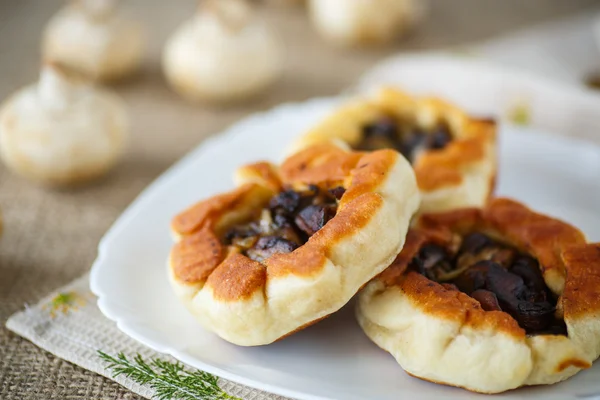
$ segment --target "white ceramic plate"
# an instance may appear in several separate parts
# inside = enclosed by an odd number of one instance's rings
[[[460,399],[481,397],[463,390],[433,384],[408,377],[389,355],[370,342],[355,323],[351,305],[325,321],[272,345],[255,348],[245,348],[234,346],[203,330],[192,318],[171,292],[167,279],[165,261],[171,246],[168,225],[173,215],[195,201],[233,187],[231,176],[235,168],[242,163],[264,158],[277,161],[292,138],[327,113],[340,100],[324,99],[296,105],[287,105],[245,120],[225,133],[207,141],[177,164],[155,182],[130,206],[109,231],[100,244],[99,256],[92,270],[91,285],[103,314],[116,322],[123,332],[157,351],[170,354],[187,364],[237,382],[282,395],[302,399],[427,399],[431,398]],[[498,193],[515,197],[538,209],[571,221],[585,231],[592,240],[600,241],[600,216],[597,208],[600,203],[600,148],[587,143],[540,133],[526,129],[504,126],[501,133],[501,166]],[[531,397],[547,399],[589,398],[600,391],[600,367],[596,365],[564,383],[549,387],[529,388],[504,394],[494,398],[516,398]]]

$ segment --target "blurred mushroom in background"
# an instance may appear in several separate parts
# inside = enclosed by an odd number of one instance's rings
[[[128,132],[128,120],[124,106],[117,95],[96,87],[77,73],[55,63],[49,62],[42,67],[39,81],[18,91],[9,98],[0,111],[0,157],[9,168],[32,181],[49,186],[65,186],[86,182],[104,174],[115,164],[122,152]]]
[[[203,100],[215,102],[228,102],[247,98],[264,91],[281,75],[283,67],[282,54],[282,46],[276,36],[257,12],[254,6],[248,0],[204,0],[191,19],[183,23],[173,34],[165,46],[163,56],[163,68],[168,81],[175,90],[183,96],[192,100]]]
[[[308,0],[310,18],[319,33],[326,39],[338,45],[350,47],[355,46],[378,45],[389,43],[396,39],[415,25],[425,15],[427,6],[426,0]]]
[[[44,59],[54,60],[92,79],[100,81],[111,81],[120,79],[130,75],[139,68],[143,54],[144,40],[141,28],[139,24],[122,16],[119,11],[119,0],[74,0],[53,16],[46,27],[43,37],[43,55]]]

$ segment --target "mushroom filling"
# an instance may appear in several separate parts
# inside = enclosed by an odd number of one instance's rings
[[[452,137],[449,127],[443,123],[438,124],[435,128],[428,130],[420,128],[412,124],[406,124],[400,123],[392,117],[385,116],[376,121],[363,126],[363,130],[362,140],[354,146],[354,150],[371,151],[389,148],[395,149],[406,157],[412,164],[421,152],[429,150],[439,150],[444,148],[452,141]]]
[[[344,187],[338,187],[328,190],[321,189],[315,185],[310,185],[306,191],[284,190],[271,198],[266,208],[262,209],[258,215],[249,222],[234,226],[227,231],[222,240],[224,244],[237,247],[241,253],[260,263],[276,253],[289,253],[305,243],[309,238],[326,224],[336,214],[338,203],[345,191]]]
[[[434,244],[426,244],[413,259],[409,267],[434,281],[441,283],[448,289],[460,290],[478,301],[485,311],[504,311],[511,315],[528,334],[567,334],[564,321],[555,317],[557,299],[548,288],[543,278],[538,261],[529,255],[520,252],[515,248],[499,242],[481,233],[472,233],[465,236],[457,253],[453,255],[444,248]]]

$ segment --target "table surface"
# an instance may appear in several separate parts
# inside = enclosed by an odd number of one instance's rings
[[[6,330],[3,325],[8,316],[87,271],[96,255],[97,242],[115,219],[140,191],[176,160],[204,139],[252,112],[267,109],[279,103],[335,94],[352,84],[365,71],[383,57],[400,51],[457,46],[526,28],[535,23],[563,17],[577,12],[596,11],[593,0],[533,0],[525,2],[517,0],[432,0],[429,18],[409,36],[392,47],[351,51],[335,49],[320,40],[310,27],[301,8],[271,6],[265,10],[267,18],[279,32],[287,47],[286,71],[280,82],[266,95],[248,103],[221,109],[186,103],[166,87],[159,68],[160,49],[170,31],[195,9],[195,1],[164,2],[157,0],[131,0],[126,5],[149,27],[147,57],[143,72],[131,81],[114,88],[128,101],[133,123],[132,139],[124,159],[112,173],[98,182],[76,190],[48,190],[31,185],[0,166],[0,204],[4,217],[4,232],[0,245],[0,399],[135,399],[140,398],[111,381],[59,359]],[[0,0],[0,100],[36,78],[39,62],[39,39],[45,22],[62,3],[56,0]]]

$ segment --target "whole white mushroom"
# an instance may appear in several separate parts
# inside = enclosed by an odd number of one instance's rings
[[[163,68],[168,81],[177,92],[188,99],[225,102],[243,99],[262,92],[278,78],[282,71],[282,47],[274,34],[246,0],[205,0],[192,18],[181,25],[168,40],[163,53]]]
[[[102,81],[110,81],[120,79],[134,73],[139,67],[141,62],[143,50],[143,36],[141,28],[137,23],[121,16],[118,11],[119,0],[74,0],[51,18],[45,30],[43,37],[43,57],[60,63],[87,76],[92,79]]]
[[[123,103],[116,95],[102,89],[97,88],[65,68],[54,64],[50,63],[43,66],[39,81],[18,91],[7,100],[0,109],[0,156],[7,166],[19,174],[39,183],[54,186],[62,186],[84,182],[102,175],[115,164],[122,152],[128,131],[128,123]]]
[[[356,46],[374,44],[382,44],[390,42],[409,29],[423,16],[426,6],[426,0],[309,0],[309,11],[312,22],[322,36],[336,44],[344,46]]]

